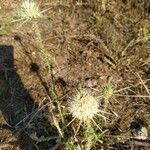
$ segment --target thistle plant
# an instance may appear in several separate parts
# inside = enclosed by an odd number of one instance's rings
[[[42,18],[43,14],[42,16],[43,11],[40,11],[39,6],[35,1],[31,0],[27,0],[23,1],[19,9],[17,10],[15,14],[17,18],[21,19],[19,20],[30,21],[34,19],[37,19]]]
[[[141,29],[142,31],[142,36],[146,39],[148,39],[146,40],[150,39],[150,27],[145,27]]]
[[[96,125],[97,128],[100,129],[101,133],[100,134],[104,132],[102,130],[96,122],[94,118],[98,117],[99,115],[104,121],[106,120],[105,113],[104,111],[100,110],[99,106],[99,102],[98,99],[93,96],[88,90],[84,88],[80,88],[74,96],[69,102],[69,110],[72,115],[73,119],[72,120],[69,124],[73,122],[76,118],[79,122],[77,129],[77,132],[76,130],[75,135],[77,134],[79,130],[82,123],[83,123],[83,128],[85,132],[84,136],[85,144],[85,148],[86,150],[90,150],[93,145],[95,145],[95,143],[99,140],[96,138],[100,137],[99,134],[94,128],[93,124]]]
[[[106,130],[100,133],[96,133],[98,132],[93,128],[89,126],[90,127],[87,127],[84,134],[86,142],[85,147],[86,150],[91,150],[93,146],[95,146],[97,142],[102,142],[102,140],[105,135],[105,133],[109,130]]]
[[[115,87],[114,89],[113,85],[109,84],[107,85],[106,85],[103,87],[102,88],[101,92],[102,96],[104,99],[104,110],[105,112],[107,108],[109,103],[109,100],[115,96],[115,91],[116,93]]]
[[[71,113],[74,118],[78,118],[79,120],[84,122],[90,119],[93,119],[96,114],[98,114],[99,110],[98,108],[99,106],[98,101],[84,89],[83,89],[79,91],[78,91],[73,100],[74,101],[71,101],[69,105],[69,109]]]
[[[94,120],[95,117],[96,119],[96,116],[100,116],[101,118],[105,120],[106,119],[105,115],[103,111],[99,109],[99,103],[97,99],[88,92],[90,91],[87,91],[87,90],[83,88],[83,89],[78,90],[74,97],[73,98],[69,103],[69,110],[72,115],[73,119],[71,122],[72,122],[76,119],[80,120],[79,121],[79,126],[77,130],[77,132],[80,127],[81,123],[83,123],[87,125],[88,127],[91,122],[91,121],[100,129]]]
[[[54,60],[50,53],[48,52],[44,45],[40,28],[38,23],[39,19],[45,18],[44,17],[43,13],[50,9],[49,8],[41,11],[39,5],[36,1],[32,0],[24,0],[21,5],[19,9],[15,12],[15,18],[16,16],[18,20],[15,21],[23,21],[22,25],[27,22],[32,24],[32,28],[31,28],[33,33],[35,37],[35,42],[38,48],[39,52],[39,56],[41,60],[42,65],[45,67],[47,67],[48,71],[49,74],[51,79],[53,80],[51,76],[53,75],[52,70],[51,63],[52,65],[52,60]],[[59,124],[56,119],[54,115],[52,115],[53,121],[57,129],[61,136],[62,138],[63,134],[60,129]],[[62,119],[61,110],[59,103],[57,105],[59,112],[60,115]],[[52,92],[56,94],[54,90],[54,86],[55,86],[52,82]],[[54,97],[53,95],[53,99],[57,99]]]
[[[43,43],[41,32],[38,24],[38,20],[44,17],[43,13],[48,10],[48,9],[41,11],[40,10],[39,4],[36,1],[32,0],[27,0],[23,1],[20,7],[15,13],[15,17],[17,17],[19,21],[23,21],[23,25],[26,22],[31,22],[32,24],[32,30],[35,36],[35,41],[40,52],[40,56],[42,61],[43,66],[48,67],[50,72],[50,65],[51,61],[50,63],[52,57],[51,56],[47,51],[45,48],[44,44]]]
[[[110,84],[107,85],[102,88],[102,92],[103,96],[105,99],[109,99],[114,96],[115,92],[115,91],[114,87]]]

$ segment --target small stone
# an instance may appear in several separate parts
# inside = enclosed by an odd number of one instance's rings
[[[137,139],[142,140],[146,140],[148,137],[148,131],[146,127],[142,127],[138,129],[134,129],[132,130],[133,136]]]
[[[133,135],[135,139],[144,140],[148,139],[148,131],[146,122],[141,119],[136,119],[136,120],[132,122],[130,127],[131,129],[132,135]]]

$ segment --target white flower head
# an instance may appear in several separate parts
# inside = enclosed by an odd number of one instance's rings
[[[22,2],[21,7],[21,8],[17,10],[16,15],[17,17],[23,20],[28,20],[41,18],[42,16],[42,12],[40,12],[39,6],[35,1],[31,0],[26,0]]]
[[[79,119],[79,120],[84,122],[90,119],[90,120],[94,120],[93,119],[96,114],[98,114],[99,110],[99,108],[98,110],[99,105],[98,101],[85,89],[80,89],[76,94],[73,99],[73,100],[69,102],[69,110],[73,117]]]

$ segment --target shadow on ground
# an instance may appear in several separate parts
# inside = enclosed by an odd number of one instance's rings
[[[13,48],[13,46],[9,45],[0,45],[0,111],[1,111],[5,121],[5,123],[1,123],[0,128],[3,129],[8,130],[12,133],[12,137],[7,137],[6,143],[0,143],[1,147],[8,145],[8,147],[10,146],[14,148],[18,147],[19,149],[24,150],[32,150],[41,149],[45,150],[52,146],[53,141],[49,142],[50,138],[46,140],[46,137],[50,137],[54,132],[56,132],[51,126],[49,122],[46,117],[40,117],[40,115],[38,111],[38,106],[34,101],[30,95],[27,89],[26,89],[21,81],[21,79],[17,73],[16,74],[16,69],[14,65]],[[38,113],[38,117],[34,118],[35,114],[37,115]],[[39,139],[42,137],[42,140]],[[31,138],[31,134],[33,138]],[[34,121],[31,120],[33,119]]]

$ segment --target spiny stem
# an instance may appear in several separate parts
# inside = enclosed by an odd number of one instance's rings
[[[38,24],[37,20],[36,22],[35,20],[33,23],[33,28],[32,28],[35,35],[35,37],[36,43],[39,49],[41,56],[41,58],[45,67],[48,67],[48,73],[51,75],[52,83],[51,87],[52,91],[51,89],[52,94],[51,95],[53,96],[51,96],[54,101],[55,99],[56,104],[57,102],[57,107],[62,121],[64,124],[64,120],[63,115],[61,109],[61,107],[58,101],[57,90],[56,92],[55,84],[55,80],[53,75],[52,68],[51,58],[52,58],[48,53],[44,46],[40,30]]]
[[[51,58],[50,54],[48,54],[48,53],[44,46],[40,30],[38,24],[38,22],[37,21],[33,21],[33,24],[32,29],[35,35],[35,37],[36,43],[39,49],[41,58],[43,62],[43,65],[44,63],[45,67],[48,67],[51,63],[50,57]]]
[[[55,81],[52,70],[52,66],[50,69],[50,70],[52,82],[51,87],[52,91],[52,95],[54,102],[56,102],[59,113],[62,121],[62,123],[64,123],[64,119],[61,108],[60,104],[58,100],[57,90],[56,89],[55,85]]]

